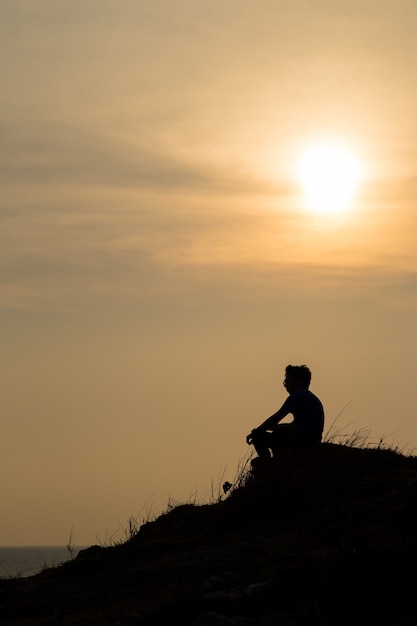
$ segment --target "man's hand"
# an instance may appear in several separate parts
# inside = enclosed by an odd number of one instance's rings
[[[257,430],[256,428],[251,431],[251,432],[246,438],[246,440],[247,444],[251,445],[253,442],[253,435],[256,431]]]

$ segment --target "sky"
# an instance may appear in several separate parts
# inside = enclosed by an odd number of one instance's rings
[[[128,518],[151,519],[171,502],[204,501],[218,495],[222,480],[232,481],[247,452],[246,434],[279,408],[286,396],[282,383],[286,364],[307,364],[313,372],[311,388],[325,404],[326,428],[343,435],[358,431],[411,453],[417,446],[415,363],[417,291],[417,79],[416,2],[409,0],[151,0],[0,0],[1,81],[0,238],[1,500],[0,545],[65,545],[71,535],[77,545],[109,542],[123,534]],[[349,207],[343,213],[326,215],[309,210],[295,166],[308,145],[330,139],[348,147],[363,165],[363,178]]]

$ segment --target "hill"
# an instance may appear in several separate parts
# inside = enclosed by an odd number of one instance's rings
[[[317,448],[282,452],[280,458],[267,471],[255,478],[248,475],[221,501],[207,505],[181,505],[143,526],[128,542],[106,548],[95,546],[81,552],[76,559],[27,579],[0,580],[0,623],[6,625],[79,626],[96,624],[102,626],[160,626],[171,623],[187,626],[321,626],[340,625],[411,626],[417,624],[417,607],[414,594],[417,568],[417,458],[384,449],[362,449],[327,443]]]

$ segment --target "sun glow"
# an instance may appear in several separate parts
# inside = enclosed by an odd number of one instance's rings
[[[350,210],[353,205],[354,198],[364,174],[363,166],[357,157],[347,148],[341,144],[333,142],[322,142],[310,146],[299,159],[296,170],[297,177],[304,191],[307,207],[313,212],[327,215],[338,214]]]

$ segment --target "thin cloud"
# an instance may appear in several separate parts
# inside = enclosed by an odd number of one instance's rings
[[[33,126],[20,128],[2,128],[2,140],[4,151],[1,160],[2,180],[6,182],[24,182],[42,184],[68,183],[117,186],[137,186],[141,185],[165,187],[201,184],[204,180],[202,174],[189,166],[183,165],[172,157],[152,151],[149,147],[137,145],[135,150],[129,145],[110,136],[61,124],[46,124],[38,123]]]
[[[207,192],[263,193],[288,194],[291,190],[288,184],[280,184],[251,177],[239,167],[231,165],[220,167],[200,160],[193,164],[175,154],[165,145],[154,138],[149,142],[131,139],[104,131],[85,129],[71,125],[38,122],[30,125],[11,124],[0,128],[3,150],[0,156],[0,181],[4,183],[47,185],[64,184],[156,189],[161,192],[171,189],[203,189]]]

